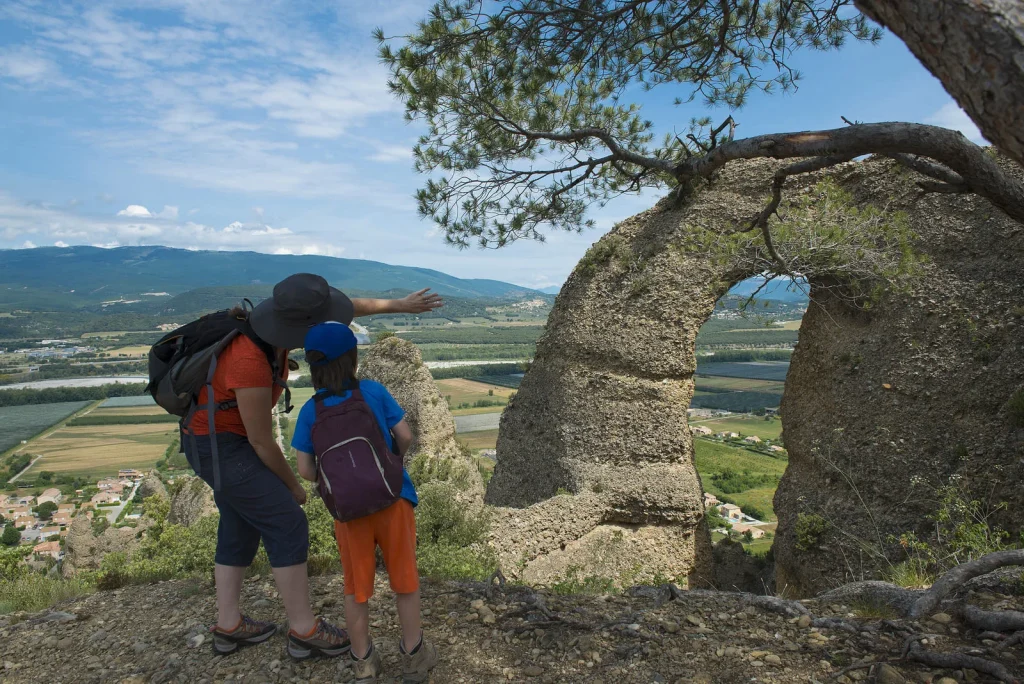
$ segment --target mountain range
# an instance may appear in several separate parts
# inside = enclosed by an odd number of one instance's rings
[[[391,265],[374,261],[310,255],[274,255],[252,252],[196,251],[156,246],[107,248],[75,246],[9,250],[0,250],[0,310],[29,309],[65,310],[122,301],[166,299],[200,288],[239,286],[262,291],[290,274],[310,271],[323,276],[335,287],[352,293],[405,292],[427,287],[444,296],[468,299],[501,299],[516,300],[540,294],[535,290],[496,280],[458,278],[432,269]]]

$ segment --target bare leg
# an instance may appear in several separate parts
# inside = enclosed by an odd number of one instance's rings
[[[224,631],[232,630],[237,626],[241,619],[239,604],[241,587],[247,568],[215,564],[215,574],[216,594],[218,613],[217,626]]]
[[[355,600],[355,596],[345,594],[345,608],[346,626],[352,646],[352,653],[360,659],[366,656],[370,648],[369,623],[369,611],[368,602],[359,603]]]
[[[397,609],[402,631],[402,645],[406,653],[415,648],[419,644],[421,637],[421,607],[420,594],[418,590],[412,593],[396,594]]]
[[[286,611],[290,629],[298,634],[305,635],[312,631],[315,621],[309,599],[308,577],[306,562],[302,564],[278,568],[273,568],[273,574]]]

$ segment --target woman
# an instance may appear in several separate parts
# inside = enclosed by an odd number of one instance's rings
[[[218,355],[213,384],[215,402],[225,408],[216,411],[215,422],[220,487],[213,494],[220,513],[215,568],[218,619],[212,630],[214,652],[224,655],[240,647],[265,641],[278,631],[276,624],[254,620],[241,613],[239,603],[242,582],[262,539],[289,622],[288,651],[295,658],[304,659],[314,655],[339,656],[351,648],[346,631],[314,615],[309,600],[306,562],[308,551],[308,523],[301,507],[307,498],[274,437],[272,413],[288,377],[287,351],[300,347],[310,326],[327,321],[351,322],[353,317],[384,313],[422,313],[444,305],[439,296],[423,290],[397,300],[350,299],[319,276],[298,273],[276,284],[272,297],[258,305],[250,314],[250,323],[257,337],[273,349],[281,375],[274,379],[266,351],[245,335],[239,335]],[[201,477],[211,486],[215,483],[211,439],[185,440]],[[210,435],[206,411],[195,412],[190,425],[195,435]],[[206,406],[206,389],[198,397],[198,406]]]

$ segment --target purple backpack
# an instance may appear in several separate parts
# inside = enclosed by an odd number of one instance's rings
[[[350,398],[335,406],[324,406],[325,398],[338,395],[327,392],[315,395],[316,417],[311,432],[318,472],[317,485],[319,494],[332,516],[337,520],[344,522],[364,517],[388,507],[398,500],[403,486],[403,459],[389,449],[376,417],[356,383]]]

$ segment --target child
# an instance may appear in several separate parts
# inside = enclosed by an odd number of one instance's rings
[[[355,336],[346,324],[330,322],[313,326],[306,335],[305,350],[317,394],[303,406],[297,418],[292,446],[296,450],[299,473],[305,479],[319,482],[320,494],[336,518],[335,533],[344,572],[345,610],[356,682],[374,682],[381,671],[381,658],[370,640],[368,599],[373,595],[375,572],[375,546],[380,546],[396,601],[402,632],[399,649],[403,662],[404,682],[423,682],[438,661],[437,647],[424,639],[421,628],[419,582],[416,564],[416,534],[413,508],[418,501],[415,489],[397,454],[405,454],[413,438],[403,411],[384,386],[372,381],[355,379],[358,359]],[[354,486],[356,475],[377,478],[373,483],[385,496],[374,504],[372,487]],[[372,513],[348,520],[341,510],[363,511],[368,501]],[[385,468],[392,468],[394,487],[385,483]],[[339,482],[339,472],[352,473],[350,482]],[[359,400],[371,409],[374,420],[358,420],[369,417]],[[355,447],[336,448],[357,441]],[[400,492],[392,504],[388,496]],[[341,459],[333,463],[323,457]],[[381,448],[370,449],[372,443]],[[341,493],[348,486],[348,494]]]

